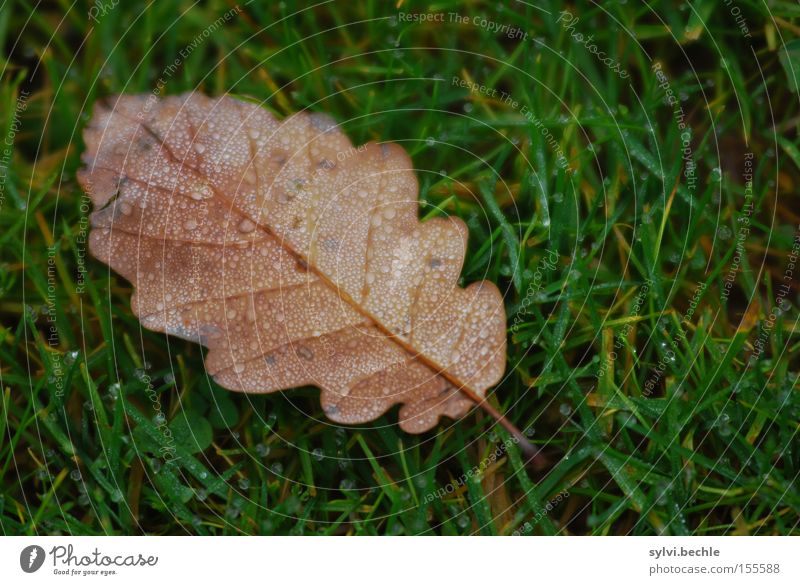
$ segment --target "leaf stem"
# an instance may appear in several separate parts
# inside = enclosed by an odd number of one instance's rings
[[[547,465],[547,461],[543,454],[541,449],[532,444],[519,428],[511,422],[485,399],[479,396],[470,389],[466,387],[458,388],[463,394],[471,399],[476,405],[484,410],[512,436],[519,447],[524,457],[525,464],[535,469],[542,469]]]

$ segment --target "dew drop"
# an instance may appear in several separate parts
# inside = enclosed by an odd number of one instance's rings
[[[314,355],[312,351],[308,347],[304,346],[299,346],[296,351],[297,355],[302,358],[308,360],[313,359]]]
[[[248,218],[245,218],[239,223],[238,228],[240,232],[245,233],[250,233],[254,231],[256,227],[256,225],[253,221]]]
[[[119,395],[121,387],[121,386],[119,382],[115,382],[109,386],[108,393],[108,395],[112,398],[116,399]]]
[[[190,193],[190,197],[197,201],[209,199],[213,197],[213,190],[209,186],[205,185],[201,185]]]

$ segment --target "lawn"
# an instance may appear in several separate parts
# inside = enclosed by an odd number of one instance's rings
[[[0,316],[0,526],[4,535],[85,534],[800,535],[800,411],[798,311],[800,300],[800,107],[800,6],[790,1],[455,2],[242,2],[228,1],[90,2],[0,0]],[[84,147],[82,133],[96,101],[121,93],[177,94],[191,90],[255,100],[280,118],[301,110],[328,113],[357,146],[371,140],[397,142],[410,153],[419,181],[420,217],[459,216],[470,228],[462,285],[488,277],[504,295],[508,329],[507,373],[488,400],[542,449],[548,463],[539,470],[525,465],[516,442],[480,408],[418,436],[399,430],[397,407],[373,423],[349,427],[327,422],[313,386],[262,396],[228,392],[205,375],[201,346],[143,328],[130,309],[131,285],[87,253],[90,204],[75,179]]]

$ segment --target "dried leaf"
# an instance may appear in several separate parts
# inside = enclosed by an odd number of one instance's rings
[[[257,105],[227,97],[214,99],[195,93],[161,99],[143,95],[124,95],[97,106],[84,136],[87,147],[78,180],[96,205],[91,217],[90,251],[136,286],[131,305],[144,326],[208,346],[207,371],[222,386],[235,391],[265,393],[306,385],[319,386],[323,410],[331,420],[345,424],[372,421],[396,403],[401,403],[400,426],[415,434],[433,427],[441,415],[458,419],[478,402],[499,418],[484,401],[486,390],[500,379],[505,370],[506,334],[503,301],[494,283],[479,282],[462,289],[457,284],[466,251],[467,227],[457,218],[418,220],[418,184],[407,153],[398,145],[372,142],[356,148],[326,115],[299,113],[280,122]]]

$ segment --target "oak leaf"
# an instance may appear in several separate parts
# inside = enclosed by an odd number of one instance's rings
[[[456,217],[418,220],[418,184],[407,153],[396,144],[371,142],[356,148],[328,116],[302,112],[279,121],[260,106],[228,97],[214,99],[195,93],[158,99],[150,95],[122,95],[97,104],[83,137],[87,146],[78,180],[96,205],[91,217],[90,252],[135,285],[131,308],[146,328],[201,343],[209,349],[205,362],[208,373],[223,387],[240,392],[265,393],[306,385],[318,385],[326,417],[340,423],[365,423],[400,402],[399,424],[407,432],[418,433],[432,428],[443,414],[456,420],[478,403],[520,437],[518,432],[485,402],[486,390],[499,381],[505,370],[506,322],[502,297],[494,284],[485,281],[458,287],[468,236],[466,225]]]

